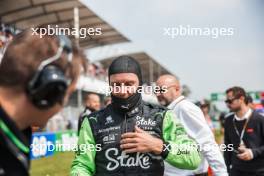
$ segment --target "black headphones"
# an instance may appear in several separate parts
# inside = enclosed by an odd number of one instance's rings
[[[57,36],[60,45],[55,55],[41,62],[36,72],[33,77],[29,82],[27,88],[27,94],[31,101],[37,108],[42,109],[47,109],[53,107],[57,103],[63,104],[64,97],[67,89],[71,81],[70,79],[65,76],[63,70],[58,67],[54,65],[49,65],[60,58],[63,52],[66,52],[68,56],[68,62],[72,62],[72,47],[70,39],[65,36]]]

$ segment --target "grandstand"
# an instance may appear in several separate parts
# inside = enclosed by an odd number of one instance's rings
[[[74,17],[73,10],[76,6],[79,10],[79,28],[102,28],[102,35],[92,36],[87,37],[79,40],[79,45],[84,48],[90,48],[104,45],[129,41],[126,37],[121,34],[114,28],[102,19],[78,0],[18,0],[0,0],[0,11],[1,21],[6,24],[15,26],[17,28],[22,30],[26,28],[36,27],[40,26],[49,25],[58,25],[58,27],[69,28],[74,28]],[[68,36],[72,39],[74,39],[74,36]]]
[[[55,28],[68,28],[72,29],[78,27],[78,29],[84,28],[88,29],[93,28],[100,28],[103,33],[100,35],[88,35],[88,37],[82,38],[77,35],[69,35],[68,37],[74,42],[82,48],[88,50],[98,47],[120,43],[130,42],[128,38],[124,36],[90,9],[78,0],[19,0],[19,4],[17,0],[2,0],[0,3],[0,13],[2,26],[6,26],[11,29],[13,35],[26,28],[36,28],[49,25]],[[58,114],[51,120],[49,122],[46,129],[48,131],[57,131],[66,130],[67,128],[76,129],[77,127],[77,122],[80,111],[83,109],[82,104],[84,95],[88,92],[93,92],[97,93],[101,96],[102,100],[108,90],[107,77],[107,68],[114,57],[110,57],[96,62],[88,64],[88,72],[83,74],[80,79],[77,86],[77,91],[72,95],[68,104],[63,111]],[[156,80],[159,75],[171,73],[147,54],[143,52],[139,52],[137,53],[127,54],[137,59],[142,67],[144,85],[151,85],[152,82]],[[143,98],[147,101],[157,103],[156,97],[153,95],[143,95]],[[3,54],[4,49],[4,44],[1,50]],[[78,14],[73,13],[78,9]]]

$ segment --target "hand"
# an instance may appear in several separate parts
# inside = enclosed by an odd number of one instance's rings
[[[238,149],[241,153],[237,155],[238,158],[245,161],[248,161],[253,159],[253,154],[251,149],[244,147],[239,147]]]
[[[154,137],[145,131],[136,126],[135,128],[135,132],[130,132],[126,133],[121,136],[122,140],[121,141],[121,149],[122,149],[127,153],[133,153],[137,152],[144,153],[152,152],[158,155],[159,154],[162,152],[163,146],[163,142],[161,139]]]

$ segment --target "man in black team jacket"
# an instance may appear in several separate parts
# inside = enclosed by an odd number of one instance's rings
[[[74,176],[163,176],[164,168],[163,159],[175,167],[192,170],[197,168],[201,160],[195,141],[189,137],[182,126],[172,112],[162,107],[144,102],[140,92],[135,90],[139,90],[142,83],[142,77],[140,65],[136,60],[129,56],[120,56],[113,61],[109,68],[109,82],[113,89],[111,93],[112,103],[102,110],[93,113],[85,117],[81,127],[78,143],[78,150],[72,164],[71,175]],[[165,146],[171,146],[171,148],[165,148]]]
[[[25,30],[16,36],[7,49],[0,64],[0,176],[27,176],[29,168],[29,160],[31,133],[31,125],[43,127],[51,116],[52,116],[62,109],[63,105],[67,100],[70,94],[74,89],[79,73],[80,63],[82,57],[76,55],[76,52],[72,55],[70,40],[62,36],[58,37],[52,36],[45,36],[41,38],[37,35],[32,35],[31,30]]]
[[[231,176],[264,176],[264,117],[257,112],[249,108],[247,104],[246,94],[243,88],[237,87],[232,87],[226,91],[227,97],[226,103],[229,109],[235,113],[226,118],[225,125],[225,145],[233,144],[233,151],[225,151],[225,160]]]

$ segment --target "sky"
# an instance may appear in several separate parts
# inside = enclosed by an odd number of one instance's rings
[[[260,0],[241,1],[237,0],[131,0],[81,0],[98,15],[114,27],[125,36],[131,40],[131,44],[121,44],[88,51],[91,61],[96,60],[110,54],[120,52],[127,53],[131,52],[144,51],[180,78],[181,83],[189,86],[192,92],[191,97],[195,99],[208,98],[212,92],[223,92],[228,88],[232,86],[241,86],[250,91],[255,91],[264,90],[264,18],[264,1]],[[187,27],[188,25],[192,28],[218,28],[233,29],[233,35],[214,38],[211,36],[177,36],[173,38],[169,35],[165,35],[165,29],[182,26]]]

